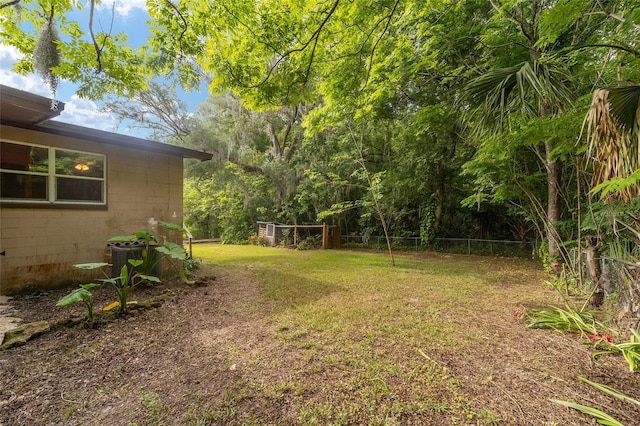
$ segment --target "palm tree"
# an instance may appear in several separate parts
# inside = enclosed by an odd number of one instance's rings
[[[470,82],[466,87],[473,101],[483,114],[483,124],[489,124],[493,132],[503,132],[508,117],[513,114],[529,119],[552,116],[561,112],[563,108],[571,104],[571,94],[569,88],[571,79],[569,74],[561,63],[548,61],[544,63],[537,61],[532,55],[532,60],[507,68],[491,69]],[[545,150],[541,156],[547,175],[547,199],[546,212],[542,213],[545,226],[545,231],[549,244],[549,254],[551,258],[561,257],[560,240],[557,223],[560,218],[560,175],[561,165],[553,154],[554,144],[549,140],[541,140]]]
[[[591,107],[586,118],[588,153],[594,169],[592,187],[599,191],[602,199],[606,201],[616,200],[627,202],[636,197],[640,196],[640,85],[612,87],[596,90],[593,95]]]

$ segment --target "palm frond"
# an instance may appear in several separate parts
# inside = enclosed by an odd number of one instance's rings
[[[465,88],[473,105],[480,108],[484,113],[486,123],[496,123],[501,125],[504,118],[511,112],[518,112],[530,118],[545,116],[556,113],[571,101],[571,94],[568,88],[570,77],[563,64],[548,61],[544,62],[523,62],[511,67],[492,69],[469,82]]]
[[[609,88],[609,97],[612,113],[617,119],[621,127],[628,131],[633,131],[634,127],[638,125],[640,100],[640,86],[623,86]]]
[[[590,108],[585,120],[587,127],[587,152],[594,169],[592,187],[600,190],[601,198],[605,201],[618,200],[626,202],[640,195],[640,182],[636,177],[637,171],[640,167],[640,111],[639,104],[640,86],[630,86],[630,88],[622,87],[601,89],[594,91]],[[614,187],[608,189],[607,182],[615,183]]]
[[[521,68],[523,63],[512,67],[494,69],[485,73],[474,79],[467,85],[466,89],[470,96],[475,106],[486,104],[493,110],[497,110],[504,111],[508,99],[511,93],[516,86],[516,74]]]

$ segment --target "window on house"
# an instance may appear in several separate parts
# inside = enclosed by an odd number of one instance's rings
[[[106,159],[104,155],[14,142],[0,141],[0,200],[4,202],[23,202],[51,204],[106,204],[105,192],[106,184],[105,171]]]

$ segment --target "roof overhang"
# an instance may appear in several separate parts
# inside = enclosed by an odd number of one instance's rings
[[[20,123],[34,125],[44,122],[59,115],[64,109],[65,104],[54,99],[48,98],[0,84],[0,107],[1,119],[3,123]]]
[[[188,158],[198,159],[203,161],[212,159],[212,154],[204,152],[177,146],[144,139],[75,125],[56,121],[50,121],[33,127],[33,130],[51,134],[106,144],[119,146],[131,149],[137,149],[147,151],[160,153]]]
[[[64,103],[6,86],[0,84],[0,122],[6,125],[83,140],[160,153],[188,158],[198,159],[203,161],[212,159],[212,154],[182,147],[116,133],[104,131],[57,121],[47,121],[52,118],[58,116],[64,108]],[[55,105],[59,105],[57,110],[50,109]]]

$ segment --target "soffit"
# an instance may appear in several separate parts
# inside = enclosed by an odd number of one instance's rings
[[[59,115],[64,109],[65,104],[56,100],[48,98],[3,85],[0,85],[0,114],[1,122],[28,125],[35,125],[46,121]]]

